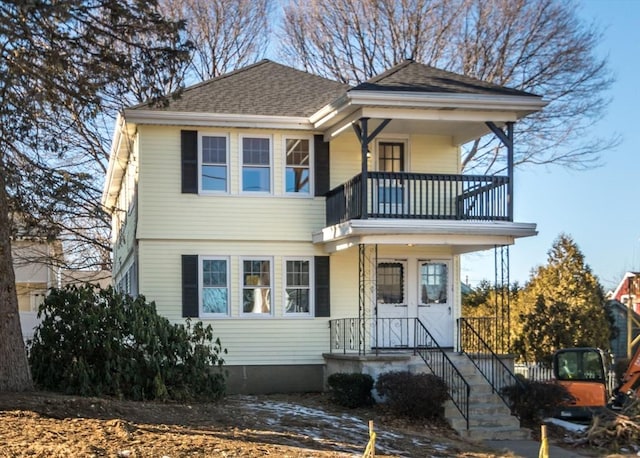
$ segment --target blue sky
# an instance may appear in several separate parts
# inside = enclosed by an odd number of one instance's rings
[[[614,132],[620,134],[623,142],[614,150],[608,151],[602,155],[603,166],[591,170],[578,172],[555,167],[547,169],[539,167],[515,171],[515,220],[521,222],[535,222],[538,226],[538,236],[519,240],[510,249],[510,280],[523,284],[528,280],[532,269],[547,262],[547,253],[560,233],[569,234],[579,246],[592,270],[606,289],[615,288],[625,272],[631,270],[640,271],[640,207],[635,198],[640,180],[640,116],[638,112],[640,101],[640,0],[579,0],[580,16],[589,22],[594,21],[604,29],[603,39],[597,52],[601,55],[609,55],[609,65],[616,79],[610,94],[612,100],[606,116],[597,124],[594,134],[607,136]],[[482,278],[494,282],[494,258],[493,251],[464,256],[462,264],[462,279],[475,286]]]

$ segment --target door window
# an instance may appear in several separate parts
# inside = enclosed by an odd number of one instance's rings
[[[377,268],[377,303],[384,304],[403,305],[406,303],[405,298],[404,277],[405,273],[405,267],[403,262],[379,262]]]
[[[448,299],[448,267],[446,263],[430,262],[422,262],[420,265],[420,305],[425,305],[447,303]]]

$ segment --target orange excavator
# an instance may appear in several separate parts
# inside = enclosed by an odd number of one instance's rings
[[[614,392],[614,406],[622,406],[628,398],[640,397],[640,345],[639,345],[627,368],[621,379],[621,384]]]
[[[588,347],[558,349],[553,358],[553,371],[556,382],[566,388],[572,398],[560,406],[557,413],[558,417],[571,420],[589,418],[602,409],[606,408],[611,395],[608,391],[608,369],[607,359],[604,352],[598,348]]]
[[[572,398],[559,408],[558,414],[559,418],[574,419],[590,418],[596,412],[609,406],[622,407],[628,398],[640,397],[640,345],[622,377],[620,386],[615,389],[613,393],[609,393],[608,386],[609,368],[608,359],[604,352],[598,348],[586,347],[569,348],[558,350],[553,356],[553,371],[556,382],[565,387]]]

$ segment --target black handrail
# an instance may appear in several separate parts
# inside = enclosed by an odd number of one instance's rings
[[[469,429],[469,410],[470,386],[463,376],[421,321],[417,317],[415,320],[415,353],[419,355],[424,361],[432,372],[434,374],[444,380],[449,390],[449,396],[455,406],[466,421],[466,428]]]
[[[353,219],[360,219],[365,214],[361,197],[365,186],[368,195],[366,212],[367,218],[390,218],[413,219],[512,221],[512,216],[509,212],[508,176],[437,174],[402,172],[369,172],[364,183],[361,175],[357,175],[345,183],[329,191],[326,195],[326,225],[338,224]]]
[[[467,430],[469,426],[469,408],[470,386],[463,376],[421,321],[416,318],[373,318],[369,319],[349,318],[329,320],[330,334],[330,352],[352,353],[360,355],[371,353],[378,355],[381,351],[408,350],[421,357],[433,374],[443,379],[448,387],[448,393],[454,405],[466,421]],[[361,342],[369,342],[368,346],[362,349]],[[363,328],[366,335],[361,337]]]
[[[504,388],[515,385],[524,388],[522,383],[498,356],[481,336],[465,318],[459,318],[458,323],[459,327],[460,351],[467,355],[483,376],[492,387],[492,391],[496,393],[510,410],[512,414],[517,415],[509,399],[504,392]]]

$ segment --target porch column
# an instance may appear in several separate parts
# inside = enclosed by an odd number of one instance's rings
[[[369,118],[362,117],[359,124],[354,123],[353,128],[360,141],[361,147],[361,207],[361,219],[368,219],[368,158],[369,150],[368,146],[371,141],[390,123],[391,119],[383,119],[380,124],[376,127],[370,136],[368,132],[368,122]]]
[[[354,124],[354,128],[359,137],[361,148],[361,219],[368,219],[368,146],[369,142],[368,137],[368,122],[369,118],[363,118],[360,119],[360,126]]]
[[[514,218],[513,205],[514,177],[514,122],[506,122],[506,133],[492,122],[486,122],[486,124],[499,139],[507,149],[507,171],[508,175],[507,192],[507,202],[508,220],[512,222]]]

